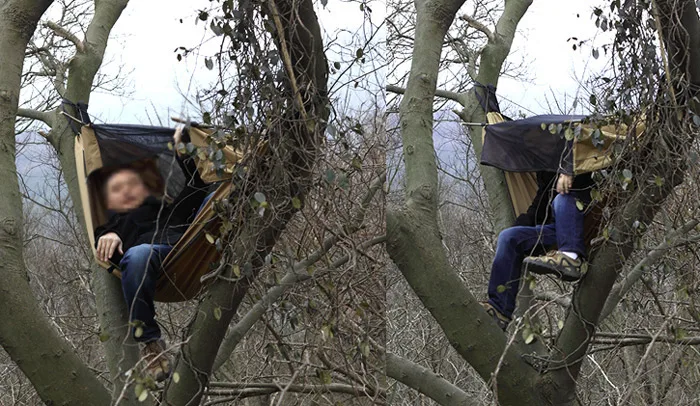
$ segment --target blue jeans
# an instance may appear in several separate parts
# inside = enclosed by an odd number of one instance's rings
[[[576,208],[576,198],[570,194],[556,196],[553,202],[554,223],[532,227],[522,226],[511,227],[502,231],[499,235],[488,288],[488,302],[501,313],[510,318],[514,310],[522,269],[522,260],[529,255],[537,255],[543,253],[546,246],[557,245],[557,250],[574,252],[583,257],[586,255],[584,240],[584,213]]]
[[[125,252],[120,263],[122,289],[129,313],[129,320],[133,327],[131,331],[136,341],[143,342],[155,341],[161,337],[161,331],[155,319],[154,299],[157,281],[162,271],[162,262],[167,256],[173,247],[169,245],[157,244],[141,244],[130,248]],[[199,213],[213,193],[206,197],[198,210]],[[143,332],[136,338],[136,332],[139,326]]]

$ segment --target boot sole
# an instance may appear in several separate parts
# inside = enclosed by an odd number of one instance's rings
[[[574,275],[567,273],[563,272],[558,269],[544,265],[535,262],[523,261],[523,268],[529,272],[541,275],[553,275],[559,279],[566,282],[574,282],[580,280],[582,276],[580,274]]]

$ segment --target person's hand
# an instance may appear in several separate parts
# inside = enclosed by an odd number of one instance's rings
[[[556,189],[558,193],[563,195],[568,193],[572,186],[573,182],[573,176],[561,173],[558,178],[557,182]]]
[[[173,144],[175,151],[179,154],[178,148],[178,144],[180,144],[181,143],[184,126],[180,125],[178,127],[177,125],[175,132],[173,136]]]
[[[119,253],[123,255],[122,241],[118,235],[112,231],[101,236],[98,241],[97,248],[97,258],[101,261],[107,262],[111,258],[117,248]]]

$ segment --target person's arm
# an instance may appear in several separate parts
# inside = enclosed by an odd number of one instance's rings
[[[123,241],[121,235],[124,233],[120,229],[122,217],[115,212],[109,219],[107,223],[101,226],[97,227],[94,233],[95,237],[95,243],[97,258],[102,261],[107,262],[111,258],[116,251],[121,255],[123,255]]]
[[[177,161],[185,177],[186,181],[185,186],[175,199],[171,205],[174,216],[179,219],[183,220],[191,220],[197,209],[207,195],[208,184],[201,179],[194,157],[183,155],[176,153]],[[191,141],[188,132],[179,127],[174,136],[174,146],[181,142],[186,144]]]

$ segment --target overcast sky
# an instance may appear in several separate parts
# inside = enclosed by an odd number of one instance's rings
[[[208,71],[204,65],[204,57],[212,55],[218,48],[218,39],[211,40],[211,30],[205,30],[205,23],[200,21],[196,23],[198,10],[220,4],[206,0],[185,1],[181,0],[131,1],[112,32],[102,72],[107,74],[119,72],[128,76],[126,91],[130,92],[129,96],[123,97],[103,92],[91,95],[90,114],[103,122],[158,124],[155,117],[184,116],[189,115],[199,120],[198,108],[187,102],[183,94],[193,101],[197,90],[213,82],[216,77],[214,71]],[[352,33],[368,29],[358,2],[329,0],[327,7],[317,7],[317,13],[324,33],[342,43],[350,43]],[[192,55],[178,63],[174,50],[181,45],[188,48],[196,46],[202,43],[201,54]],[[378,23],[385,18],[385,7],[376,1],[367,1],[372,10],[372,20]],[[333,62],[335,56],[331,53],[328,58]],[[378,40],[384,41],[381,35]]]
[[[112,94],[98,93],[93,95],[90,108],[91,114],[103,122],[148,123],[174,115],[198,115],[197,107],[187,104],[182,94],[187,94],[191,101],[197,89],[216,79],[203,65],[205,55],[194,55],[178,63],[173,52],[179,46],[190,47],[199,44],[208,37],[201,22],[194,24],[198,9],[215,4],[205,0],[186,1],[178,0],[131,1],[113,31],[102,72],[109,74],[120,70],[127,79],[125,91],[130,92],[129,97],[118,97]],[[535,0],[521,22],[510,60],[516,62],[524,61],[527,67],[527,76],[516,79],[502,78],[498,91],[505,105],[510,100],[523,107],[513,106],[529,114],[547,112],[546,99],[552,97],[552,92],[563,100],[563,95],[574,96],[579,90],[578,79],[601,69],[604,58],[592,59],[590,46],[574,52],[566,38],[592,39],[598,34],[591,18],[593,8],[599,1],[587,0],[572,2],[557,0]],[[357,3],[329,0],[327,7],[318,10],[321,23],[326,33],[332,36],[341,28],[349,28],[355,32],[362,24],[362,16]],[[379,21],[385,14],[380,2],[373,2],[374,21]],[[204,41],[203,54],[211,54],[216,47],[216,41]]]

